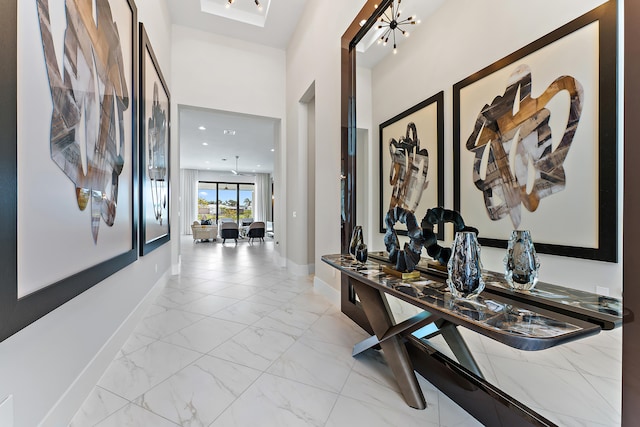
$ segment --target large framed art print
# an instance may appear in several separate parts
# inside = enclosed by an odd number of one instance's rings
[[[454,208],[459,211],[467,222],[480,230],[479,241],[485,246],[505,247],[513,229],[530,230],[538,252],[571,257],[617,262],[617,173],[616,2],[611,0],[454,85]]]
[[[0,213],[1,266],[3,279],[0,283],[0,340],[3,340],[137,259],[136,136],[137,106],[137,11],[133,0],[59,1],[35,0],[31,1],[4,1],[0,7],[0,28],[4,44],[0,69],[1,91],[0,179],[3,191]]]
[[[170,122],[170,94],[147,34],[144,25],[140,22],[140,150],[139,154],[140,162],[140,252],[142,256],[170,240],[169,211],[169,162]]]
[[[379,125],[380,151],[380,233],[386,232],[385,216],[392,207],[399,206],[414,213],[419,224],[429,208],[443,207],[444,201],[444,119],[443,92],[440,92],[411,107]],[[398,234],[407,235],[406,224],[398,224],[394,228]],[[439,239],[444,239],[444,231],[442,227],[437,229]]]

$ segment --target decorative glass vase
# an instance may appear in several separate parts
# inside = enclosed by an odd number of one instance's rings
[[[537,284],[540,264],[529,230],[514,230],[508,243],[507,251],[504,258],[505,274],[505,278],[512,289],[521,290],[530,290]]]
[[[362,263],[365,263],[368,257],[368,253],[367,246],[364,241],[362,226],[355,226],[352,235],[349,247],[349,252],[354,256],[356,260]]]
[[[368,256],[368,252],[367,245],[363,243],[360,244],[356,246],[355,255],[356,260],[360,262],[361,263],[365,263],[367,260]]]
[[[452,245],[452,253],[447,265],[448,273],[447,283],[452,294],[458,298],[465,298],[477,296],[484,289],[485,285],[482,276],[482,266],[480,258],[480,246],[477,240],[476,235],[473,231],[456,232],[454,241]]]
[[[356,249],[359,245],[364,243],[362,226],[355,225],[353,230],[349,246],[349,251],[351,255],[356,256]]]

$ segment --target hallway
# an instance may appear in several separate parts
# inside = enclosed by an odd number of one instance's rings
[[[193,243],[191,236],[182,236],[182,274],[173,276],[118,354],[71,423],[70,427],[105,426],[173,427],[178,426],[259,426],[263,427],[368,425],[373,426],[476,426],[480,424],[420,376],[428,407],[425,411],[414,410],[405,404],[381,355],[372,350],[356,358],[351,357],[352,345],[368,336],[313,288],[313,277],[295,277],[273,263],[273,240],[260,244]]]

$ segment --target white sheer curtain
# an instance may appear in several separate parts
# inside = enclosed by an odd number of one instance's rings
[[[182,234],[192,234],[191,225],[193,221],[197,220],[197,215],[198,209],[197,204],[198,200],[197,196],[198,182],[198,170],[185,169],[181,169],[180,173],[181,183],[181,196],[182,204],[181,208],[182,214],[181,220]]]
[[[256,196],[254,214],[255,221],[271,221],[271,178],[270,174],[258,173],[255,178],[255,198]]]

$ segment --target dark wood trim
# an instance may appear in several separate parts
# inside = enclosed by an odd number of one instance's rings
[[[131,246],[129,250],[72,275],[24,297],[18,299],[18,279],[17,274],[18,262],[17,205],[18,201],[17,162],[17,144],[21,143],[17,138],[17,29],[18,25],[17,6],[18,0],[0,2],[0,39],[2,43],[3,55],[0,67],[0,125],[3,130],[0,136],[0,187],[3,191],[0,206],[0,270],[2,277],[0,284],[0,342],[24,328],[121,269],[137,260],[138,223],[137,218],[138,207],[137,194],[137,102],[138,80],[138,31],[137,10],[134,0],[121,0],[131,9],[131,28],[121,27],[121,31],[131,31],[131,92],[132,100],[130,113],[132,122],[131,135],[131,182],[127,183],[131,188],[132,199],[130,204],[132,221]]]
[[[638,242],[640,242],[640,199],[638,187],[640,180],[640,144],[638,144],[640,131],[640,45],[637,41],[640,37],[640,1],[624,1],[624,112],[624,169],[623,248],[623,305],[632,312],[640,314],[640,288],[638,284],[640,273]],[[622,426],[637,426],[640,418],[640,365],[637,358],[640,354],[640,323],[630,322],[623,325],[622,384]]]
[[[171,95],[148,36],[143,23],[139,23],[139,86],[140,90],[139,97],[139,168],[138,185],[140,244],[140,255],[145,255],[170,241],[171,232],[170,219],[171,196],[170,192],[171,162]],[[146,75],[146,55],[148,55],[167,98],[168,103],[167,118],[167,156],[166,160],[167,170],[167,176],[166,180],[167,186],[167,234],[147,242],[146,229],[146,212],[145,187],[147,183],[147,137],[148,133],[145,106]]]

